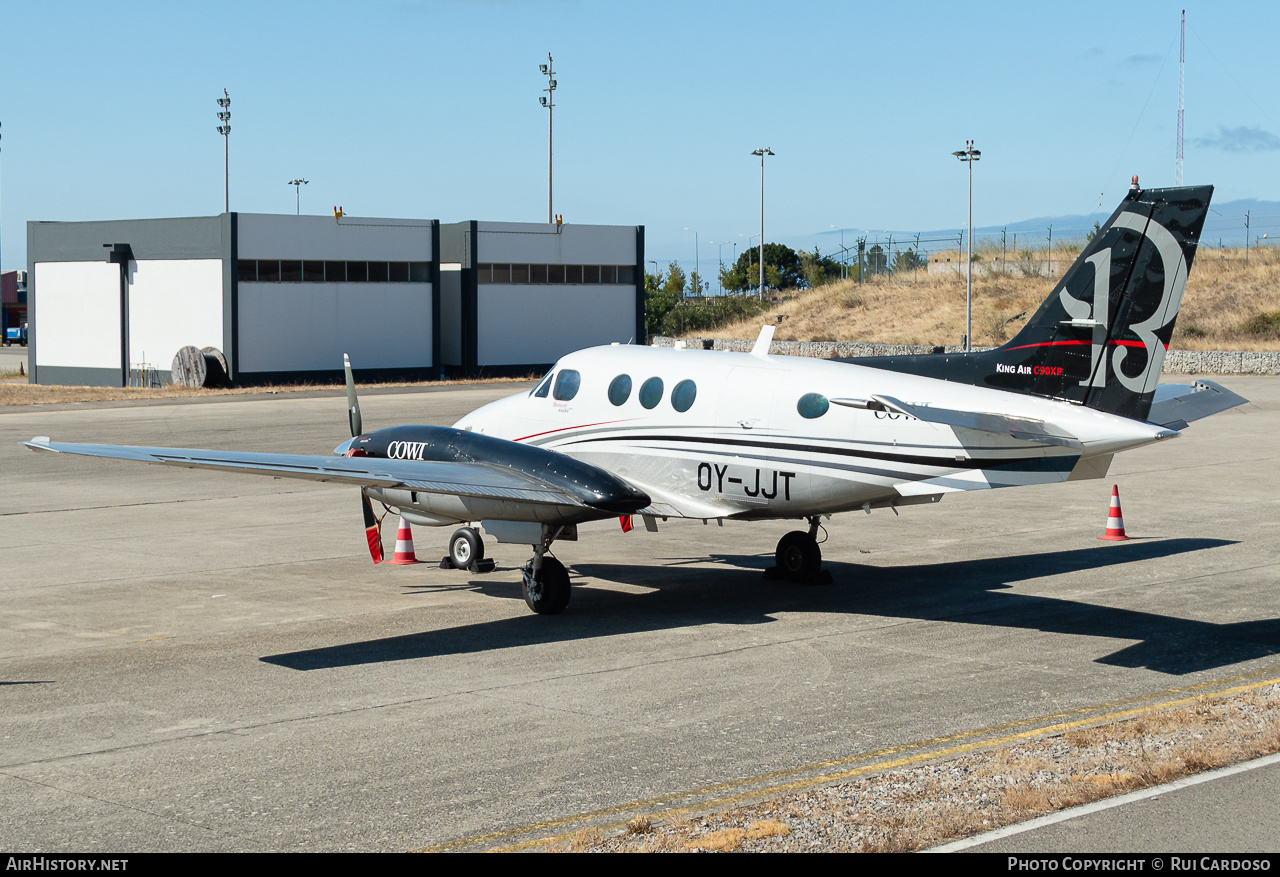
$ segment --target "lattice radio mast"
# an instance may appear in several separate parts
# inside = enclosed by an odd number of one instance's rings
[[[1185,84],[1185,10],[1182,10],[1180,37],[1179,83],[1177,114],[1177,132],[1175,174],[1175,186],[1183,186],[1184,144],[1184,106]]]

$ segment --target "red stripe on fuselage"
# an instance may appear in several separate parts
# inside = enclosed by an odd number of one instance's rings
[[[575,429],[580,429],[616,423],[626,422],[628,421],[606,421],[597,423],[585,424],[578,424],[571,426],[537,433],[514,439],[514,441],[520,442],[537,437],[553,434]]]
[[[1091,345],[1093,341],[1079,340],[1063,341],[1044,342],[1003,349],[1008,351],[1050,346],[1066,346]],[[1120,339],[1107,341],[1107,346],[1124,346],[1141,348],[1146,346],[1141,341]],[[1164,348],[1168,350],[1168,345],[1163,343]]]

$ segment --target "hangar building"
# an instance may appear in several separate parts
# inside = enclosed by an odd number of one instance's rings
[[[182,347],[214,348],[223,354],[231,381],[243,384],[340,378],[344,351],[364,380],[529,373],[543,369],[566,352],[592,345],[643,338],[643,227],[480,222],[230,213],[209,217],[28,224],[28,300],[30,381],[45,384],[129,385],[153,376],[167,381],[174,356]]]

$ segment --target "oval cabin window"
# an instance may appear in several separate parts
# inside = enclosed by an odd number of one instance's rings
[[[615,406],[621,406],[628,400],[632,389],[632,381],[629,375],[624,374],[616,376],[608,387],[608,397],[610,402]]]
[[[639,392],[639,399],[642,406],[647,409],[653,409],[660,401],[662,397],[664,388],[662,380],[657,377],[652,377],[644,382]]]
[[[696,398],[696,386],[693,380],[685,380],[678,383],[673,389],[671,397],[671,402],[676,411],[684,413],[689,410]]]
[[[828,398],[818,393],[809,393],[800,398],[797,405],[798,412],[803,418],[813,419],[823,416],[829,409],[830,404]]]

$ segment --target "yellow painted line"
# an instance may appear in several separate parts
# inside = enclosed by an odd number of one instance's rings
[[[513,852],[565,840],[586,825],[602,818],[645,811],[658,807],[651,815],[664,819],[724,808],[871,773],[878,772],[1104,722],[1111,722],[1195,702],[1208,691],[1217,698],[1280,683],[1280,676],[1257,680],[1258,676],[1274,672],[1274,667],[1262,670],[1125,698],[1030,719],[1024,719],[891,747],[846,758],[834,759],[650,798],[504,830],[475,835],[419,849],[413,852],[441,852],[492,843],[528,834],[540,834],[537,838],[495,848],[494,852]],[[695,804],[667,808],[667,802],[692,797],[699,799]],[[625,823],[617,822],[597,827],[618,828]],[[879,760],[903,752],[911,753],[888,760]],[[1002,733],[1028,725],[1033,726],[1013,733]],[[774,781],[805,775],[789,782]],[[1117,709],[1138,702],[1141,706]],[[540,833],[561,830],[552,836]],[[571,831],[563,831],[568,826],[578,826]]]

